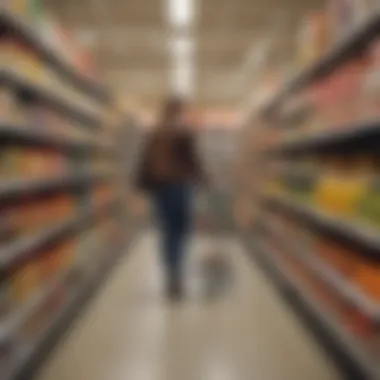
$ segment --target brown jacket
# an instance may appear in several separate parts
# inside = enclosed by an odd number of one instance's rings
[[[204,174],[196,147],[194,135],[188,130],[180,128],[162,128],[153,132],[147,137],[145,148],[142,154],[138,177],[138,186],[146,190],[151,190],[157,187],[171,183],[186,182],[192,183],[199,182],[203,182],[205,178]]]

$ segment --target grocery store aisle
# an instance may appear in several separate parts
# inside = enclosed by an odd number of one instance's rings
[[[234,284],[222,298],[212,303],[207,303],[198,296],[194,285],[186,303],[170,306],[161,295],[161,284],[155,251],[155,235],[149,232],[136,244],[122,262],[108,283],[87,310],[38,376],[38,380],[77,380],[81,379],[104,380],[192,380],[199,379],[236,380],[240,379],[275,380],[331,380],[340,378],[301,326],[297,318],[287,308],[257,268],[250,261],[237,242],[230,240],[225,243],[231,253],[235,275]],[[197,254],[206,250],[207,239],[199,238],[192,245],[193,256],[189,267],[194,266]],[[189,275],[189,284],[195,283]]]

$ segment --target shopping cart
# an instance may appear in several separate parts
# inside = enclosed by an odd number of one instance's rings
[[[215,236],[231,231],[232,226],[231,223],[231,200],[228,192],[223,189],[220,189],[203,194],[198,198],[197,205],[197,226],[200,232],[204,234]]]
[[[203,252],[199,263],[200,272],[204,289],[204,294],[208,297],[214,297],[222,294],[228,288],[232,278],[231,264],[230,260],[231,256],[231,252],[229,252],[229,245],[226,240],[231,230],[229,209],[230,205],[230,200],[228,194],[220,189],[203,195],[198,201],[198,211],[200,219],[199,227],[201,232],[206,238],[207,243]]]

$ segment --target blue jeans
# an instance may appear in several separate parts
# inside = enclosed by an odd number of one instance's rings
[[[182,264],[184,260],[186,240],[190,232],[191,227],[192,189],[190,184],[174,184],[166,185],[156,189],[153,194],[158,219],[159,229],[162,241],[162,257],[169,276],[174,277],[180,277]]]

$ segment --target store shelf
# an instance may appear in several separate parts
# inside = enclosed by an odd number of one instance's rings
[[[52,280],[32,298],[29,302],[4,317],[0,322],[0,344],[9,342],[12,338],[12,336],[45,302],[54,291],[72,275],[75,268],[62,273],[59,277]],[[93,218],[96,217],[95,212],[89,212],[71,220],[70,223],[66,223],[68,226],[71,222],[71,227],[69,230],[73,231],[81,227],[85,227],[85,222],[89,220],[89,217]],[[102,213],[111,211],[111,203],[98,209],[97,213]],[[59,238],[63,235],[55,235],[54,238]],[[58,231],[57,227],[55,231]]]
[[[80,73],[69,63],[65,61],[64,57],[57,52],[54,48],[47,43],[31,25],[29,25],[18,16],[11,12],[3,8],[2,7],[0,15],[0,27],[5,28],[13,33],[17,36],[40,56],[42,60],[54,66],[64,79],[70,82],[84,92],[96,99],[103,102],[109,102],[111,97],[107,90],[101,85],[97,83],[93,80]]]
[[[54,292],[70,275],[72,271],[67,271],[56,278],[39,291],[26,304],[19,307],[15,310],[11,312],[2,319],[0,321],[0,346],[5,345],[12,341],[13,336],[44,304],[50,295],[54,294]]]
[[[61,192],[75,189],[87,184],[89,185],[95,182],[103,181],[109,178],[113,173],[104,171],[91,172],[87,171],[79,174],[71,175],[66,175],[53,176],[48,178],[34,179],[20,179],[10,180],[5,182],[1,181],[0,184],[0,200],[3,202],[12,200],[28,196],[42,195],[54,192]]]
[[[323,308],[311,294],[307,293],[302,283],[298,280],[284,267],[267,246],[262,243],[259,235],[255,233],[243,237],[244,241],[251,251],[254,258],[270,276],[273,281],[285,298],[299,313],[315,335],[333,355],[344,372],[344,379],[352,379],[375,380],[380,379],[380,369],[378,364],[369,358],[361,344],[350,335],[347,330],[343,328],[335,318],[324,311]]]
[[[380,119],[352,123],[351,125],[343,126],[336,128],[328,128],[327,131],[315,133],[297,140],[283,143],[274,148],[269,150],[265,155],[280,155],[289,156],[305,154],[326,153],[341,153],[346,154],[354,151],[367,150],[373,150],[378,148],[378,143],[380,136]]]
[[[65,116],[70,117],[89,127],[98,128],[101,126],[102,122],[100,115],[96,112],[89,110],[82,106],[43,86],[33,82],[21,74],[15,72],[8,68],[2,68],[0,71],[0,85],[3,84],[14,87],[19,90],[24,91],[32,95],[41,101],[49,105]]]
[[[283,210],[293,216],[323,231],[350,243],[357,247],[361,248],[361,254],[365,255],[377,261],[380,261],[380,237],[379,230],[350,221],[334,217],[310,207],[299,203],[287,198],[279,196],[269,196],[264,199],[265,203],[270,207],[278,208]]]
[[[46,131],[42,131],[32,126],[27,125],[23,126],[12,123],[0,121],[0,139],[1,143],[17,143],[18,145],[31,146],[35,146],[55,149],[69,152],[98,153],[110,155],[115,154],[111,146],[86,139],[80,138],[82,139],[55,135],[51,133],[46,133]]]
[[[130,233],[122,245],[115,247],[101,247],[102,251],[107,252],[102,261],[97,265],[96,272],[86,280],[81,289],[72,291],[66,303],[56,314],[37,339],[20,352],[15,363],[12,363],[10,370],[5,375],[4,380],[20,380],[32,378],[35,373],[41,364],[51,351],[59,339],[93,296],[113,269],[121,255],[125,253],[126,246],[131,243],[132,239],[136,234]]]
[[[303,88],[326,75],[330,74],[344,62],[353,57],[365,49],[380,33],[380,14],[379,10],[374,10],[368,18],[354,27],[352,31],[339,41],[322,57],[318,61],[307,67],[294,77],[285,83],[274,97],[265,106],[261,112],[265,115],[270,114],[286,97]]]
[[[317,257],[315,253],[297,243],[297,244],[292,243],[289,238],[274,221],[264,222],[266,228],[274,236],[291,252],[313,273],[328,286],[339,296],[352,306],[361,312],[368,318],[376,323],[380,322],[380,303],[373,300],[327,264]]]
[[[47,224],[33,227],[33,220],[25,221],[27,228],[1,244],[0,249],[0,271],[6,292],[4,301],[12,301],[9,309],[3,311],[0,321],[1,380],[29,380],[62,334],[108,274],[125,247],[120,246],[136,236],[138,225],[126,213],[126,200],[121,180],[123,161],[129,159],[129,155],[122,159],[126,141],[121,136],[124,118],[110,94],[97,80],[81,72],[58,47],[54,48],[51,37],[42,31],[39,25],[30,23],[25,19],[0,6],[0,32],[25,47],[22,53],[26,55],[25,65],[16,65],[12,62],[0,68],[0,89],[13,105],[20,106],[21,118],[0,120],[0,145],[12,151],[16,148],[25,159],[31,151],[41,152],[40,159],[47,162],[56,156],[65,168],[55,172],[35,173],[27,168],[9,175],[5,173],[0,182],[0,202],[5,208],[6,213],[0,219],[3,232],[8,232],[7,213],[12,211],[14,207],[21,212],[27,212],[27,205],[41,211],[48,196],[64,195],[72,204],[69,211],[60,217],[53,209],[46,208]],[[8,286],[14,287],[13,276],[26,264],[37,262],[44,266],[46,261],[59,253],[56,249],[73,239],[81,242],[73,253],[75,261],[70,268],[60,266],[60,274],[56,272],[38,286],[25,303],[13,302],[13,296],[8,293]],[[80,133],[66,129],[61,131],[48,124],[57,116],[63,127],[81,128]],[[109,130],[103,128],[105,111],[115,122],[115,126]],[[121,226],[133,222],[133,226],[123,236]],[[5,154],[5,164],[12,163],[13,154]],[[30,72],[34,69],[38,69],[35,75]]]
[[[29,236],[23,237],[1,249],[0,254],[0,270],[9,270],[23,262],[24,262],[39,254],[44,248],[49,246],[50,244],[57,243],[65,238],[81,231],[95,222],[97,218],[110,210],[114,202],[110,202],[95,209],[86,210],[78,215],[72,216],[67,218],[63,221],[56,224],[46,229],[42,232]]]

